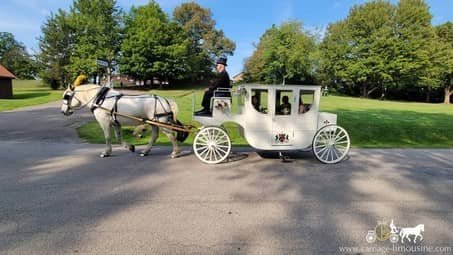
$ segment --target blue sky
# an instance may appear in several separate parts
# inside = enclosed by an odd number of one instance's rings
[[[243,60],[253,53],[253,43],[258,41],[263,32],[273,24],[279,24],[290,19],[301,21],[306,29],[324,31],[328,24],[346,17],[350,7],[356,4],[366,2],[366,0],[262,0],[222,0],[197,0],[199,4],[212,10],[218,28],[222,29],[229,38],[236,42],[237,48],[233,57],[228,58],[230,75],[236,74],[242,70]],[[40,28],[47,16],[59,8],[68,10],[73,0],[2,0],[0,11],[0,31],[13,33],[18,40],[24,43],[31,52],[36,52],[38,48],[37,38],[40,34]],[[453,0],[427,0],[433,15],[433,24],[438,24],[453,20]],[[175,7],[188,0],[156,0],[169,15]],[[136,6],[146,4],[149,0],[138,0],[134,1],[122,0],[117,0],[119,6],[128,11],[131,5]]]

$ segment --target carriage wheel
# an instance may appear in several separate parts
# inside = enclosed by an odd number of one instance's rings
[[[318,130],[313,140],[312,149],[313,147],[313,152],[317,159],[323,163],[330,164],[337,163],[344,159],[344,157],[348,154],[350,147],[350,139],[348,134],[346,130],[340,126],[334,125],[327,125]]]
[[[193,145],[194,152],[198,159],[205,163],[210,164],[215,164],[219,163],[223,161],[227,158],[230,153],[231,149],[231,142],[229,137],[227,133],[222,128],[216,127],[207,127],[200,130],[195,137]]]

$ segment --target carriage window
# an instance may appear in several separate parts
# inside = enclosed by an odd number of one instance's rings
[[[265,89],[252,89],[251,102],[252,105],[255,110],[261,113],[266,114],[268,113],[268,91]]]
[[[309,111],[313,103],[314,99],[314,91],[310,90],[300,90],[299,101],[299,105],[298,110],[299,114],[303,114]]]
[[[276,105],[275,114],[278,115],[290,115],[291,113],[291,104],[293,101],[293,95],[291,90],[277,90],[276,93],[276,101],[275,99]]]
[[[245,96],[246,96],[245,92],[237,91],[237,92],[232,94],[232,113],[238,114],[242,114],[243,112],[243,108],[245,101]]]

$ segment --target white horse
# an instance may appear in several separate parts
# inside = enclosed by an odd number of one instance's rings
[[[407,238],[410,242],[411,240],[409,237],[409,236],[414,235],[414,243],[416,243],[416,240],[419,235],[420,237],[420,241],[423,240],[423,236],[422,236],[421,232],[424,232],[424,224],[420,224],[413,228],[401,228],[399,235],[400,235],[402,244],[404,242],[404,238]]]
[[[157,96],[146,95],[138,96],[126,96],[112,89],[109,89],[102,101],[98,99],[103,87],[92,84],[88,84],[73,88],[72,86],[65,90],[63,97],[63,104],[60,111],[67,116],[71,115],[74,111],[82,108],[86,106],[91,108],[96,119],[103,130],[106,143],[105,151],[99,156],[104,157],[110,156],[112,152],[110,127],[114,127],[115,135],[120,143],[131,151],[135,151],[135,146],[125,143],[122,138],[121,127],[120,122],[130,122],[129,119],[118,117],[118,119],[109,111],[104,110],[96,106],[96,104],[119,113],[143,119],[154,120],[165,123],[180,123],[176,118],[178,109],[176,103],[172,100]],[[171,156],[174,158],[178,156],[180,152],[177,140],[183,142],[189,133],[177,131],[177,137],[174,136],[174,131],[162,127],[163,134],[164,132],[172,143],[173,149]],[[152,125],[152,133],[148,144],[145,149],[141,152],[141,156],[148,155],[159,134],[159,127]]]

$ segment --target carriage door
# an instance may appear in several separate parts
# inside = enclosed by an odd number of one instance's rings
[[[294,118],[293,116],[296,112],[296,107],[294,94],[292,90],[275,90],[274,98],[275,100],[275,104],[273,108],[272,119],[272,146],[282,146],[293,145],[294,141]]]

